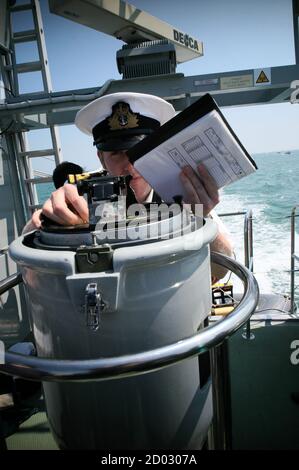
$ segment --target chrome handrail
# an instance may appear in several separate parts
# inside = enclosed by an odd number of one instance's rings
[[[244,234],[243,232],[244,240],[244,259],[245,266],[253,272],[253,223],[252,210],[245,211],[233,212],[218,215],[221,217],[241,215],[245,215],[244,222]],[[297,205],[292,208],[291,215],[280,217],[278,218],[285,219],[291,218],[290,260],[290,294],[291,312],[293,315],[296,311],[295,292],[295,274],[298,270],[295,269],[295,262],[299,260],[295,252],[295,232],[296,224],[295,226],[296,219],[299,215],[296,212],[299,206]],[[246,336],[249,337],[250,335],[250,324],[248,324]]]
[[[252,211],[250,208],[249,210],[229,213],[221,214],[219,216],[229,216],[244,215],[244,228],[243,232],[244,252],[244,263],[247,268],[253,273],[253,218]],[[248,320],[246,327],[246,331],[243,336],[247,339],[252,339],[250,320]]]
[[[246,213],[244,220],[244,246],[245,266],[253,273],[253,222],[252,211],[250,208]],[[252,339],[251,331],[251,327],[250,320],[248,320],[246,326],[246,331],[244,334],[246,339]]]
[[[5,352],[5,363],[0,365],[0,372],[33,380],[52,381],[84,381],[109,379],[136,375],[165,367],[187,358],[196,356],[220,344],[244,324],[250,317],[257,305],[259,292],[257,283],[252,273],[239,263],[226,256],[219,253],[211,253],[212,262],[219,264],[232,271],[240,278],[244,285],[244,294],[241,302],[229,315],[215,324],[204,329],[190,337],[182,339],[174,343],[157,348],[153,350],[117,357],[82,360],[62,360],[48,359],[22,355],[9,352]]]
[[[12,275],[1,281],[0,282],[0,295],[1,295],[13,287],[17,285],[22,282],[22,277],[21,273],[16,273]]]
[[[245,265],[252,273],[253,271],[253,227],[252,220],[253,222],[252,210],[250,209],[246,212],[244,220],[244,247]]]
[[[219,214],[219,217],[227,217],[231,216],[244,215],[244,228],[243,232],[244,250],[244,264],[249,270],[253,272],[253,218],[252,211],[253,210],[249,209],[245,211],[230,212],[221,214]]]

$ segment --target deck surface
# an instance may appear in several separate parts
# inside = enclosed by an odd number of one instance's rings
[[[22,424],[16,433],[6,439],[6,442],[8,450],[58,450],[58,447],[53,438],[49,426],[45,412],[39,412]]]

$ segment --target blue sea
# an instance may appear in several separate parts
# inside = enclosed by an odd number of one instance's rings
[[[252,208],[253,214],[253,230],[254,272],[259,283],[261,291],[267,292],[290,293],[290,258],[291,224],[290,215],[293,207],[299,204],[299,149],[288,153],[267,153],[252,155],[258,166],[256,173],[244,178],[222,190],[221,202],[217,208],[218,214],[236,211],[245,211]],[[243,229],[244,221],[243,216],[223,218],[230,231],[234,242],[237,259],[244,263],[243,236]],[[296,217],[296,251],[299,255],[299,217]],[[299,272],[296,276],[297,291],[296,298],[299,302]],[[297,262],[297,269],[299,269],[299,262]]]
[[[269,292],[289,293],[290,285],[290,216],[292,208],[299,203],[299,150],[295,150],[288,153],[267,153],[252,155],[258,166],[257,172],[234,183],[221,191],[221,201],[217,208],[218,214],[252,209],[253,213],[254,261],[254,271],[262,291]],[[235,216],[222,218],[229,230],[234,244],[237,259],[244,263],[243,234],[244,216]],[[45,201],[53,189],[53,184],[41,185],[38,189],[40,201]],[[299,255],[299,217],[296,218],[296,251]],[[296,297],[299,301],[299,273],[296,274],[297,293]],[[296,266],[299,270],[299,261]]]

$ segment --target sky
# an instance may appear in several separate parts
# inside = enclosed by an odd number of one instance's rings
[[[204,56],[178,66],[177,71],[187,76],[219,72],[295,64],[292,23],[291,0],[163,0],[131,0],[134,6],[146,11],[203,42],[204,46]],[[41,4],[48,55],[54,91],[58,91],[101,86],[110,78],[120,79],[116,64],[116,52],[124,45],[121,41],[109,36],[50,13],[47,0],[41,0]],[[266,152],[295,149],[299,148],[299,104],[276,104],[222,109],[230,124],[248,151],[252,154]],[[72,126],[60,126],[60,132],[64,159],[82,163],[86,169],[94,169],[97,161],[91,139]],[[47,131],[29,132],[29,141],[32,148],[47,147]],[[19,61],[36,60],[36,53],[28,43],[18,46],[17,57]],[[39,80],[25,73],[20,89],[24,92],[39,90]],[[30,29],[30,17],[23,12],[14,15],[14,30]],[[20,0],[22,4],[28,0]],[[37,158],[36,165],[40,164]]]

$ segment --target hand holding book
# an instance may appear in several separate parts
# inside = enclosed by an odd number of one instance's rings
[[[183,199],[187,198],[186,189],[181,180],[180,175],[183,168],[190,167],[200,176],[198,166],[202,163],[216,184],[218,189],[231,183],[255,171],[257,166],[239,140],[222,114],[213,98],[208,94],[205,95],[128,151],[128,157],[138,171],[150,184],[165,202],[172,202],[177,195],[182,195]]]
[[[206,217],[214,208],[219,202],[219,192],[214,180],[208,172],[204,165],[200,164],[197,168],[197,175],[191,167],[185,167],[180,174],[180,179],[185,192],[185,197],[184,201],[191,205],[192,210],[195,211],[195,204],[202,204],[203,212],[203,216]]]

